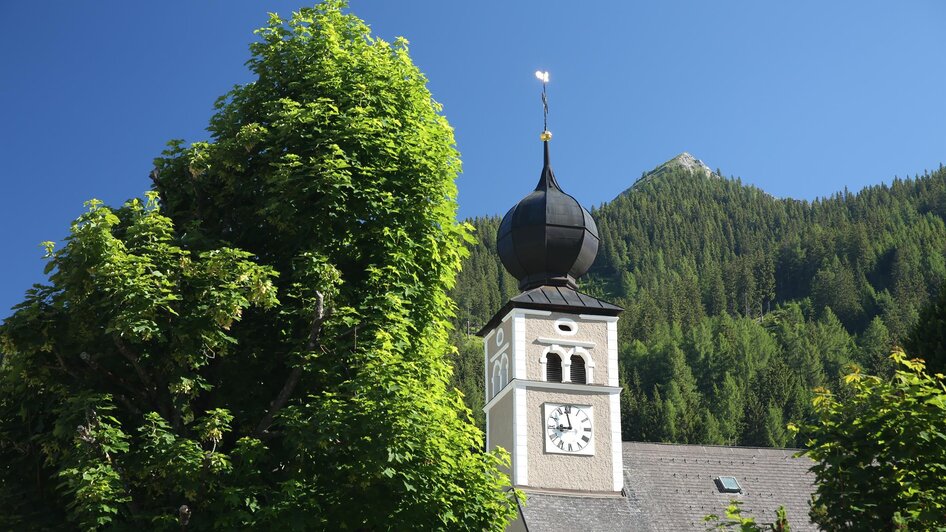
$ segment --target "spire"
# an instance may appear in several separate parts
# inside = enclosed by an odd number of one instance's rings
[[[576,280],[590,268],[596,256],[599,240],[596,225],[590,213],[579,204],[576,199],[564,192],[558,183],[550,165],[549,144],[551,133],[545,128],[540,137],[543,143],[544,159],[542,171],[536,188],[505,214],[497,232],[497,249],[504,266],[519,282],[519,288],[524,291],[543,286],[577,289]],[[535,74],[543,83],[542,99],[544,111],[544,124],[547,128],[548,105],[547,92],[548,73],[540,71]]]
[[[562,190],[555,177],[550,165],[549,146],[549,141],[543,141],[544,155],[544,163],[540,177],[540,178],[535,188],[538,191],[548,191],[549,189]]]

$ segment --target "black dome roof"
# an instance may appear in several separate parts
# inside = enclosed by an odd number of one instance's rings
[[[500,225],[497,236],[497,247],[501,260],[508,271],[519,280],[519,288],[523,291],[540,286],[566,286],[573,289],[577,288],[575,281],[590,268],[596,256],[599,242],[597,227],[589,212],[585,209],[571,196],[562,191],[556,180],[549,163],[549,150],[547,140],[544,144],[544,165],[539,182],[533,191],[507,212]]]

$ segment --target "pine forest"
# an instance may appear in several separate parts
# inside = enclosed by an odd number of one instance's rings
[[[592,209],[602,242],[592,271],[580,281],[580,290],[626,308],[619,322],[620,365],[622,380],[622,433],[623,440],[784,447],[804,445],[785,425],[810,419],[812,396],[819,387],[837,391],[839,380],[854,364],[869,374],[888,375],[893,369],[888,356],[895,345],[909,346],[921,315],[935,297],[946,275],[946,169],[932,172],[811,201],[778,198],[706,167],[685,153],[643,176],[615,199]],[[516,280],[505,271],[494,248],[499,217],[469,219],[477,237],[452,293],[458,307],[453,337],[458,350],[454,380],[480,424],[484,424],[482,345],[474,334],[508,298],[518,293]],[[931,371],[941,371],[944,363],[926,354]]]

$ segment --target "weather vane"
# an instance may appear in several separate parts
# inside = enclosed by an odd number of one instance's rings
[[[548,129],[548,110],[547,87],[549,80],[549,71],[536,71],[535,74],[536,78],[543,82],[543,86],[541,100],[542,98],[544,117],[544,129],[540,136],[541,140],[545,142],[549,141],[552,137],[551,133]]]

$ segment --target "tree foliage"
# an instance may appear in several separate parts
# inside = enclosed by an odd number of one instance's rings
[[[752,517],[744,516],[741,506],[742,502],[737,500],[732,500],[726,511],[725,519],[715,514],[711,514],[704,517],[704,521],[708,522],[707,532],[720,531],[761,532],[790,532],[791,528],[787,518],[785,508],[781,505],[776,511],[776,519],[773,523],[760,524]]]
[[[908,352],[917,356],[923,356],[931,373],[946,372],[946,286],[944,286],[936,298],[930,301],[922,311],[918,321],[910,335],[905,339],[904,346]]]
[[[5,354],[0,372],[0,519],[4,528],[291,529],[503,529],[514,507],[501,491],[507,481],[497,470],[505,457],[482,452],[482,436],[450,382],[448,330],[454,306],[447,295],[465,252],[466,226],[457,223],[454,180],[460,167],[452,132],[409,57],[404,39],[391,44],[372,37],[366,25],[332,0],[283,20],[274,14],[251,46],[253,82],[237,87],[217,102],[207,142],[174,142],[156,162],[154,195],[113,210],[94,202],[73,227],[65,248],[49,253],[50,284],[34,288],[0,330]]]
[[[943,374],[929,375],[922,360],[907,358],[903,351],[897,349],[890,357],[897,370],[890,379],[864,375],[856,370],[844,377],[844,389],[837,395],[822,389],[814,399],[816,421],[801,428],[807,436],[807,455],[816,461],[813,471],[817,480],[811,514],[813,521],[827,530],[902,529],[933,530],[946,528],[946,492],[943,481],[946,467],[946,387]]]

